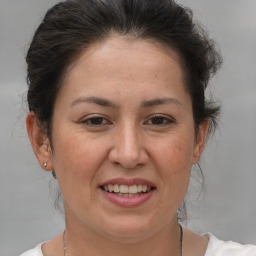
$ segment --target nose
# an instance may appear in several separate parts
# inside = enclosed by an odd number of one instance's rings
[[[113,141],[113,146],[109,153],[109,159],[112,163],[117,164],[127,169],[137,168],[137,167],[145,165],[148,162],[149,158],[148,154],[146,150],[145,145],[143,145],[142,138],[136,128],[128,125],[125,125],[115,133]]]

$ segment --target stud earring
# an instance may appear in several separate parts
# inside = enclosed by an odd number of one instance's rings
[[[44,162],[43,165],[45,167],[47,167],[47,162]]]

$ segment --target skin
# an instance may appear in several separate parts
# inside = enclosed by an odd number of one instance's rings
[[[46,170],[55,170],[64,201],[66,218],[67,255],[96,255],[178,255],[179,237],[180,236],[176,213],[187,191],[191,167],[198,162],[202,153],[208,129],[208,121],[201,123],[197,136],[195,133],[191,99],[184,85],[184,74],[177,54],[170,49],[151,41],[133,40],[115,36],[105,41],[93,45],[83,53],[77,61],[70,67],[55,104],[52,128],[52,149],[48,139],[37,124],[36,115],[32,112],[27,115],[27,129],[32,146],[41,166],[47,161]],[[98,186],[104,182],[115,177],[134,178],[143,178],[155,184],[156,188],[150,199],[141,205],[132,208],[120,207],[106,200]],[[207,245],[207,238],[185,229],[184,233],[183,254],[187,256],[204,255]],[[43,255],[63,255],[62,235],[43,245]]]

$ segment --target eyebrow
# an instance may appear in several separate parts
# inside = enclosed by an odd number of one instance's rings
[[[162,98],[158,98],[146,101],[143,101],[141,105],[142,107],[146,108],[155,106],[165,104],[171,104],[169,103],[173,104],[173,103],[177,105],[182,105],[180,101],[174,98],[171,98],[166,97]]]
[[[71,105],[72,107],[80,103],[92,103],[102,106],[106,107],[117,108],[118,106],[112,102],[106,99],[97,97],[81,97],[77,99],[72,102]]]
[[[81,97],[75,100],[71,103],[71,107],[72,107],[81,103],[91,103],[106,107],[117,108],[118,108],[118,105],[104,98],[101,98],[92,96],[90,97]],[[171,104],[182,105],[180,101],[174,98],[171,98],[165,97],[163,98],[158,98],[150,100],[144,101],[141,103],[141,107],[143,108],[147,108],[159,105],[167,104]]]

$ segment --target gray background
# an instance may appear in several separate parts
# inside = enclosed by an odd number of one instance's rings
[[[205,177],[206,188],[198,200],[194,201],[197,195],[193,188],[190,197],[190,206],[188,226],[199,232],[205,232],[210,231],[220,238],[234,240],[244,243],[256,243],[256,118],[256,18],[255,14],[256,6],[256,0],[184,0],[179,2],[184,3],[193,9],[196,17],[207,27],[212,37],[218,41],[224,58],[224,64],[218,76],[212,80],[212,93],[222,101],[223,111],[219,130],[209,142],[201,164]],[[51,180],[51,175],[41,170],[36,161],[29,144],[26,133],[24,121],[27,112],[23,99],[26,90],[24,57],[33,32],[47,9],[58,1],[48,0],[0,0],[0,135],[0,161],[1,165],[0,178],[0,256],[7,256],[16,255],[44,240],[50,239],[63,230],[64,225],[63,216],[54,209],[54,197],[50,191],[54,191],[55,184]]]

